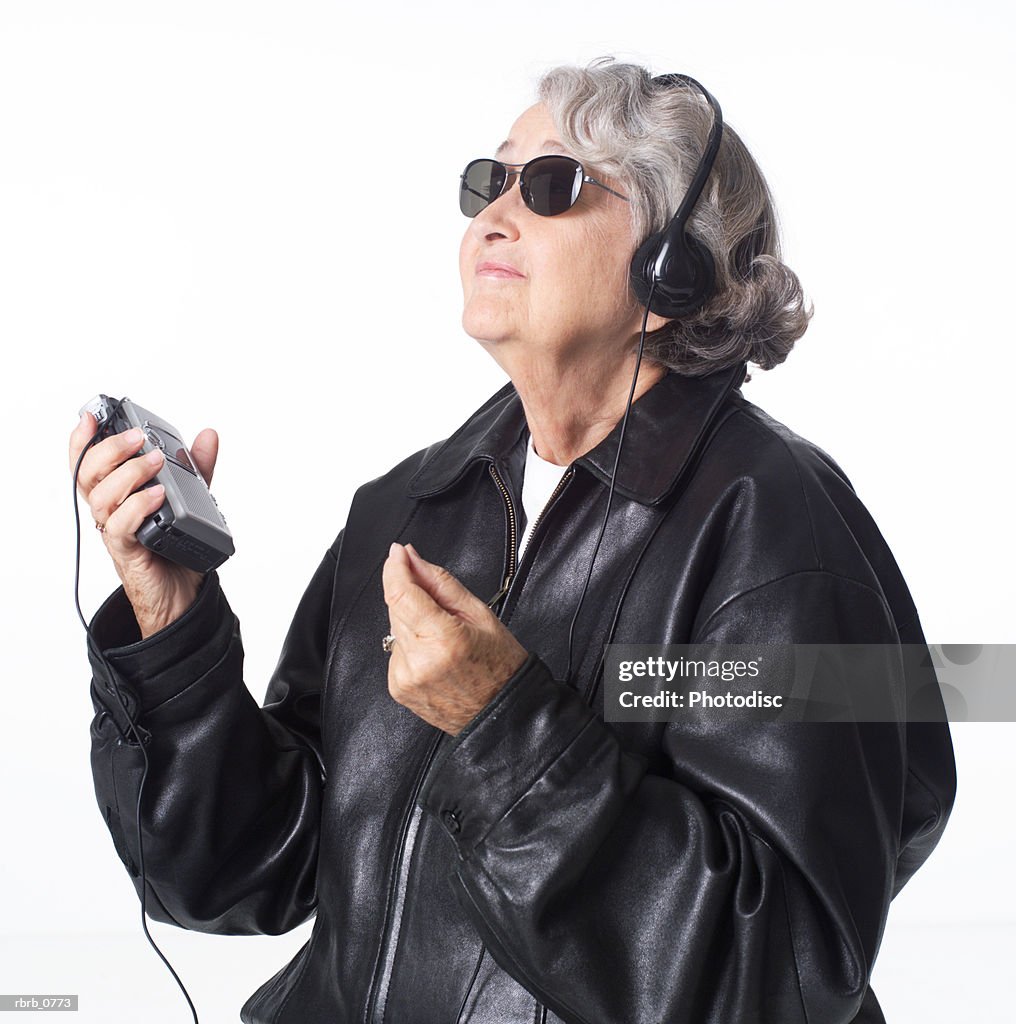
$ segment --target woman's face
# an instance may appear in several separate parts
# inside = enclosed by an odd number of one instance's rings
[[[549,218],[535,214],[523,203],[517,177],[511,178],[511,187],[470,221],[460,246],[460,270],[464,293],[463,329],[486,346],[510,376],[521,360],[549,356],[557,361],[587,358],[596,355],[618,359],[625,341],[638,334],[642,313],[628,287],[628,270],[634,247],[627,202],[594,185],[585,184],[575,205],[564,213]],[[559,140],[551,117],[543,104],[537,104],[519,116],[497,158],[508,164],[521,164],[543,154],[571,155]],[[587,167],[584,172],[623,194],[625,189]]]

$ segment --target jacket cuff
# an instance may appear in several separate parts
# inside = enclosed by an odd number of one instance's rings
[[[451,742],[436,759],[418,798],[421,808],[437,817],[458,847],[460,857],[466,857],[571,744],[596,715],[571,687],[554,680],[547,666],[532,653],[490,703]]]
[[[97,646],[114,670],[122,690],[126,689],[131,710],[143,713],[152,710],[200,678],[223,658],[236,628],[236,620],[221,590],[217,574],[213,571],[205,576],[194,603],[182,616],[160,631],[142,640],[134,613],[122,587],[113,593],[97,611],[90,624],[90,657],[96,677],[103,689],[109,691],[108,671],[93,648]]]

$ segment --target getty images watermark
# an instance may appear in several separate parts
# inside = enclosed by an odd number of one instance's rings
[[[614,645],[606,647],[604,674],[604,719],[613,722],[640,722],[724,720],[779,721],[1016,721],[1016,645],[812,645],[790,644],[720,645]]]

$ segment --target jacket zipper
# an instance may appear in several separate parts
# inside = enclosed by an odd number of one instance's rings
[[[509,491],[497,471],[492,462],[488,470],[501,492],[506,505],[509,521],[510,545],[508,569],[500,590],[486,603],[492,608],[500,601],[507,596],[518,567],[516,554],[518,542],[517,533],[517,519]],[[574,467],[569,466],[564,473],[539,514],[530,532],[530,545],[540,524],[574,473]]]
[[[486,603],[492,610],[507,593],[516,569],[517,533],[517,519],[508,489],[497,471],[492,461],[488,467],[491,476],[501,492],[506,506],[509,522],[509,541],[508,564],[505,577],[499,591]]]
[[[395,859],[395,869],[392,873],[378,958],[373,974],[365,1019],[370,1024],[382,1024],[392,969],[386,963],[397,948],[401,928],[402,912],[399,908],[398,921],[389,929],[394,909],[402,907],[408,882],[408,868],[413,854],[422,808],[417,807],[417,798],[435,757],[438,748],[445,734],[441,731],[432,741],[423,766],[417,777],[410,802],[404,815],[400,832],[399,849]],[[384,1001],[380,1000],[383,988]]]
[[[552,506],[556,501],[563,488],[574,474],[574,467],[569,466],[565,471],[538,516],[530,532],[530,544],[540,524]]]
[[[508,514],[511,546],[508,571],[501,589],[487,605],[491,608],[507,596],[517,570],[516,559],[517,540],[516,535],[516,518],[509,491],[498,474],[492,462],[489,469],[503,496]],[[569,466],[545,503],[530,531],[527,549],[531,546],[540,524],[574,473],[574,466]],[[546,1006],[537,998],[534,1009],[534,1024],[545,1024],[547,1011]],[[503,605],[498,612],[498,618],[502,617]]]
[[[405,891],[408,884],[408,867],[413,855],[422,809],[417,806],[417,798],[433,763],[437,749],[446,734],[440,732],[432,743],[414,786],[412,797],[402,823],[398,851],[390,884],[381,944],[372,979],[365,1020],[369,1024],[382,1024],[394,962],[392,958],[399,941]],[[507,595],[517,571],[517,518],[509,490],[491,462],[488,469],[503,497],[509,521],[509,546],[507,571],[502,585],[497,594],[486,603],[492,608]],[[555,488],[533,526],[530,540],[544,516],[574,472],[573,468],[569,467]],[[397,911],[397,922],[392,923],[393,911]]]

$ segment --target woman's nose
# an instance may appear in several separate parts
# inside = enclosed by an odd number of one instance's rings
[[[518,174],[513,172],[509,177],[499,196],[490,203],[473,218],[471,227],[481,238],[488,239],[495,237],[517,238],[519,234],[519,222],[526,209],[520,190],[517,186]]]

